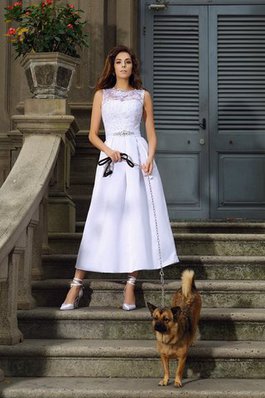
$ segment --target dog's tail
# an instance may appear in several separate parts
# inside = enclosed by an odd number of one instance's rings
[[[192,291],[192,289],[195,289],[194,275],[194,271],[192,270],[188,270],[187,268],[182,274],[182,278],[181,276],[182,282],[182,293],[185,298],[189,298],[188,297]]]

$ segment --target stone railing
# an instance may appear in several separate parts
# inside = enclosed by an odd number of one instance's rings
[[[23,136],[23,145],[19,155],[12,169],[0,190],[0,344],[15,344],[23,341],[23,336],[18,327],[17,318],[17,309],[30,309],[36,305],[31,293],[31,285],[32,273],[35,278],[41,278],[42,273],[41,264],[41,255],[43,247],[48,246],[47,209],[47,195],[49,183],[52,185],[51,190],[65,202],[66,197],[68,206],[63,205],[60,213],[64,218],[74,221],[73,205],[69,206],[71,200],[66,193],[67,177],[69,166],[69,154],[73,148],[74,116],[67,114],[66,100],[45,100],[31,99],[25,101],[25,114],[12,117],[14,123]],[[0,379],[4,377],[0,369]]]

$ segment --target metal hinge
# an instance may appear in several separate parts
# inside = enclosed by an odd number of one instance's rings
[[[146,33],[146,26],[143,26],[143,34],[145,37]]]

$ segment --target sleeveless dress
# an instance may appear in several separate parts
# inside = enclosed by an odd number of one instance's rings
[[[94,187],[90,206],[85,225],[76,263],[76,268],[82,270],[109,273],[128,273],[133,271],[158,269],[179,261],[177,256],[159,172],[154,161],[152,176],[146,176],[139,166],[147,161],[148,145],[145,139],[141,137],[140,125],[143,112],[144,90],[132,90],[126,91],[112,88],[103,90],[102,109],[102,116],[106,137],[105,144],[111,148],[127,154],[131,160],[135,163],[135,167],[130,167],[125,160],[116,163],[112,163],[113,173],[104,178],[103,174],[105,167],[97,165]],[[100,152],[100,160],[107,157],[106,153]]]

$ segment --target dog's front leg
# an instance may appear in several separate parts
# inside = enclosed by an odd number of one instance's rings
[[[182,378],[184,370],[187,357],[187,355],[180,357],[179,356],[177,369],[176,374],[175,381],[174,383],[175,387],[182,387]]]
[[[164,386],[168,385],[169,379],[169,357],[166,355],[161,354],[161,359],[163,367],[164,374],[163,379],[159,382],[159,386]]]

